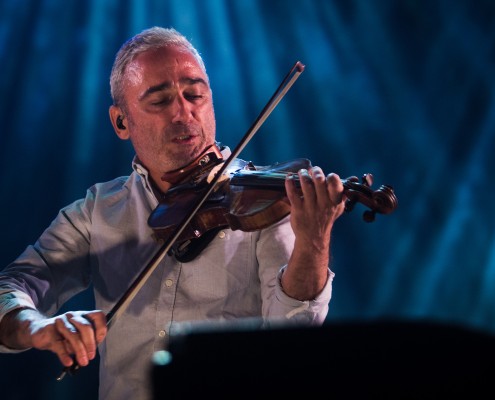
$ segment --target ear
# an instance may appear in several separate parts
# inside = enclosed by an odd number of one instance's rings
[[[109,107],[109,114],[112,125],[117,135],[120,139],[125,140],[129,139],[129,134],[128,129],[125,128],[122,124],[117,122],[118,118],[124,116],[123,122],[124,120],[125,122],[125,117],[123,112],[121,108],[117,106],[113,105]]]

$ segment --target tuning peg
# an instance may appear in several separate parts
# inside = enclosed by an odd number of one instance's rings
[[[361,179],[362,184],[368,187],[371,187],[373,183],[373,175],[370,173],[366,173],[368,174],[364,174]]]

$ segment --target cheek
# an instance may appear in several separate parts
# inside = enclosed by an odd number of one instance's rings
[[[151,115],[146,113],[134,113],[132,119],[131,117],[129,121],[129,125],[133,128],[129,130],[133,132],[135,136],[148,137],[154,137],[153,132],[160,131],[158,130],[163,129],[163,118],[155,115]]]
[[[214,112],[212,107],[204,113],[203,118],[203,125],[206,132],[209,137],[214,138],[215,136],[216,124]]]
[[[214,136],[215,138],[215,134],[216,128],[215,119],[213,118],[212,118],[208,121],[207,125],[208,135],[213,138]]]
[[[151,122],[142,122],[134,121],[131,128],[129,129],[131,141],[136,149],[136,150],[145,151],[149,152],[152,148],[153,149],[157,148],[156,142],[160,139],[160,135],[155,134],[156,128]]]

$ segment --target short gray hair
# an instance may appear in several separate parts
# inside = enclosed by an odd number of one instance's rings
[[[122,45],[115,58],[110,77],[110,89],[111,95],[114,105],[124,106],[124,87],[123,80],[128,64],[138,55],[146,51],[172,45],[181,47],[189,51],[197,60],[200,66],[206,74],[206,69],[202,58],[197,50],[185,36],[172,28],[155,27],[144,30],[131,38]]]

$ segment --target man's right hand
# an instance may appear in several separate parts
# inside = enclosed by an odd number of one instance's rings
[[[104,313],[98,310],[69,312],[50,318],[46,318],[37,311],[32,309],[13,310],[4,317],[0,324],[0,343],[12,349],[20,349],[35,348],[41,350],[49,350],[55,353],[65,367],[69,367],[74,363],[73,356],[81,367],[88,365],[89,361],[95,358],[98,344],[102,342],[107,332],[106,318]]]

